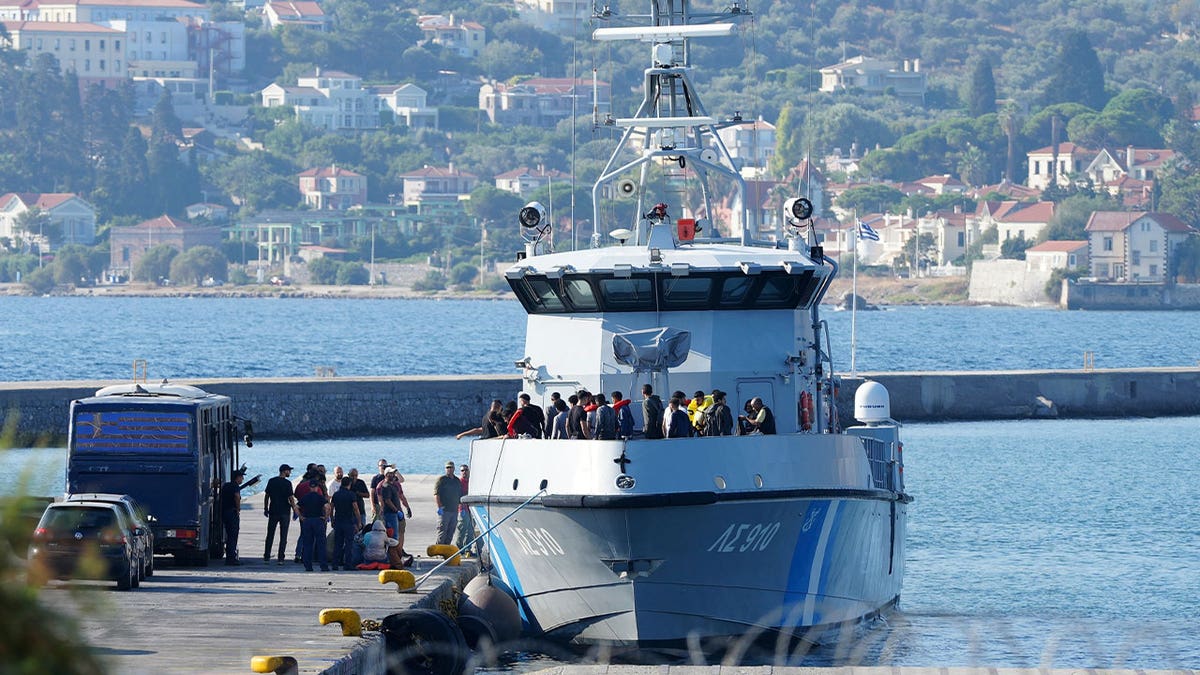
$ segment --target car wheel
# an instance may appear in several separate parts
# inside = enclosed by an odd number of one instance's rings
[[[120,572],[116,580],[117,584],[117,590],[124,591],[130,590],[132,586],[132,580],[137,577],[132,561],[127,561],[126,566]]]
[[[152,552],[147,557],[145,568],[146,569],[145,576],[148,577],[152,577],[154,572],[154,557]]]
[[[146,564],[145,555],[143,554],[139,559],[137,566],[137,577],[139,582],[147,577],[146,571]]]

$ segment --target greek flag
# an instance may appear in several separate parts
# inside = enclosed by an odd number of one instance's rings
[[[862,240],[880,241],[879,235],[871,226],[860,220],[858,223],[858,238]]]

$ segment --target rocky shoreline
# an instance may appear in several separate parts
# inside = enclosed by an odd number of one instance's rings
[[[407,287],[392,285],[360,286],[297,285],[275,286],[261,284],[240,286],[226,285],[211,287],[160,286],[142,283],[109,286],[79,287],[50,294],[57,296],[114,297],[204,297],[227,298],[315,298],[338,299],[473,299],[484,300],[513,299],[511,291],[415,291]],[[860,277],[857,282],[857,295],[871,305],[967,305],[967,280],[940,278],[903,279]],[[826,296],[825,304],[835,304],[851,290],[851,279],[840,278],[835,280]],[[0,296],[31,296],[36,295],[22,284],[0,283]]]

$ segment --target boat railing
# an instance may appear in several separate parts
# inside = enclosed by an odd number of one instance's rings
[[[889,443],[878,439],[867,437],[861,437],[866,452],[872,476],[873,488],[896,492],[895,469],[895,459]]]

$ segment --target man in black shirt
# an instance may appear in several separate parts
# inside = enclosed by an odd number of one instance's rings
[[[366,483],[360,478],[357,468],[351,468],[348,475],[353,480],[351,490],[355,493],[360,516],[359,528],[365,526],[366,522],[365,502],[370,496]]]
[[[237,469],[232,473],[230,481],[224,484],[221,488],[219,498],[225,537],[225,564],[231,566],[240,565],[237,548],[240,525],[240,510],[241,506],[240,483],[245,474],[245,469]]]
[[[358,496],[352,491],[354,479],[347,476],[342,479],[340,487],[332,496],[331,503],[333,514],[334,542],[334,552],[332,564],[333,569],[337,570],[341,564],[346,570],[351,568],[351,551],[350,547],[360,522],[360,513],[358,507]],[[324,544],[323,539],[320,545]]]
[[[544,431],[546,418],[543,409],[539,406],[532,405],[530,395],[526,393],[522,393],[519,397],[522,413],[522,419],[526,419],[529,426],[533,429],[533,433],[529,434],[534,438],[542,438],[548,436]]]
[[[321,481],[318,476],[312,479],[312,487],[297,501],[300,512],[301,532],[300,541],[301,557],[306,571],[313,571],[314,556],[320,564],[322,571],[329,571],[326,550],[326,523],[329,516],[329,503],[320,488]]]
[[[288,532],[291,516],[296,509],[296,503],[290,478],[293,467],[285,463],[279,467],[279,475],[270,479],[265,487],[264,515],[269,519],[263,561],[269,563],[276,526],[279,528],[278,565],[284,564]]]
[[[572,394],[568,399],[571,403],[571,407],[567,413],[567,438],[572,439],[590,439],[590,434],[587,422],[587,416],[584,399],[586,392],[582,392],[578,395]]]

